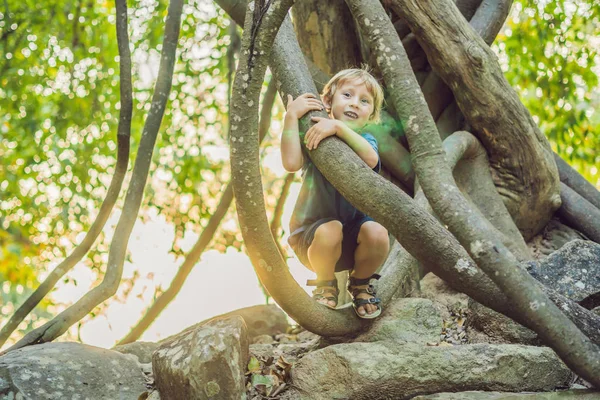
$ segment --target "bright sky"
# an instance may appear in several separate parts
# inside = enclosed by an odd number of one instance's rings
[[[148,329],[140,340],[156,341],[176,333],[191,325],[211,317],[240,308],[265,303],[265,298],[248,257],[244,254],[230,248],[224,255],[212,250],[206,252],[190,274],[178,295]],[[149,222],[136,224],[129,243],[132,262],[124,265],[124,278],[131,278],[137,269],[139,276],[125,304],[111,301],[105,316],[99,316],[83,324],[80,330],[81,340],[87,344],[109,348],[129,332],[130,328],[141,317],[144,310],[152,301],[154,286],[160,283],[163,289],[167,288],[183,259],[176,259],[168,253],[173,239],[173,227],[158,216],[154,216]],[[78,280],[78,285],[61,283],[53,294],[54,300],[70,304],[88,291],[94,279],[86,266],[78,266],[68,275]],[[303,287],[307,279],[312,279],[312,274],[293,257],[288,263],[292,274]],[[284,210],[282,225],[286,231],[294,204],[300,187],[299,183],[293,183]],[[182,243],[183,250],[191,248],[198,238],[198,234],[186,234]],[[119,215],[115,215],[108,224],[115,225]],[[76,337],[77,331],[75,326],[71,329],[72,338]],[[282,242],[287,243],[287,233]],[[120,287],[121,292],[126,288]]]

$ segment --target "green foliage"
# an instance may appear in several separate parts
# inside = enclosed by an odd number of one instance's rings
[[[69,254],[92,223],[105,196],[116,162],[116,134],[119,115],[119,61],[115,27],[114,2],[101,0],[50,1],[44,2],[7,0],[0,9],[0,114],[0,240],[0,281],[11,282],[6,291],[19,296],[4,299],[3,304],[21,303],[28,290],[36,286],[36,275]],[[227,124],[227,66],[225,54],[229,40],[227,33],[229,20],[208,0],[191,0],[185,5],[172,91],[154,156],[154,161],[140,216],[141,220],[159,214],[171,223],[181,235],[187,229],[200,230],[216,205],[215,201],[228,178],[227,147],[225,131]],[[159,61],[168,1],[137,0],[129,4],[129,28],[133,65],[134,113],[132,122],[130,171],[146,113],[149,109]],[[110,237],[103,234],[84,262],[101,274],[105,266]],[[221,235],[214,245],[223,250],[228,245],[241,245],[238,236]],[[217,152],[225,157],[214,158]]]
[[[600,70],[600,41],[600,3],[578,0],[534,1],[522,0],[514,3],[511,16],[496,43],[496,47],[504,67],[505,75],[520,95],[521,99],[552,144],[553,149],[577,169],[589,180],[597,186],[600,182],[598,167],[600,163],[600,114],[596,111],[600,105],[598,74]]]

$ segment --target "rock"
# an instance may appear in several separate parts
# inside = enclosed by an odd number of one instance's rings
[[[267,358],[271,356],[274,356],[274,352],[275,346],[270,344],[250,344],[249,349],[250,355],[259,358]]]
[[[159,344],[171,341],[175,337],[195,329],[216,319],[225,319],[234,316],[238,316],[242,317],[245,323],[248,336],[251,339],[263,335],[267,335],[274,336],[286,332],[289,325],[285,314],[277,305],[258,305],[239,309],[209,319],[198,323],[187,328],[183,331],[175,335],[166,338],[160,341]]]
[[[252,344],[270,344],[275,342],[275,341],[272,336],[268,335],[261,335],[254,337],[252,340]]]
[[[440,334],[442,327],[442,319],[438,311],[431,300],[416,298],[403,298],[405,299],[394,300],[388,304],[381,317],[374,320],[368,331],[358,336],[353,342],[373,342],[385,340],[402,343],[409,342],[424,344],[428,342],[435,342],[439,341]]]
[[[550,348],[515,345],[469,345],[442,347],[432,347],[410,344],[399,346],[395,343],[378,342],[374,343],[354,343],[334,345],[305,355],[292,369],[292,386],[289,397],[296,399],[341,399],[345,398],[374,400],[381,399],[409,399],[416,395],[445,391],[471,390],[522,391],[547,391],[566,384],[572,375]]]
[[[159,343],[138,341],[122,345],[115,346],[112,350],[117,351],[124,354],[130,354],[135,355],[140,363],[144,364],[152,362],[152,353],[159,347]]]
[[[559,218],[555,217],[550,220],[550,221],[539,234],[533,237],[527,244],[531,251],[535,259],[542,259],[559,249],[571,241],[585,238],[581,233],[562,223]]]
[[[529,273],[546,286],[574,301],[579,302],[600,291],[600,244],[589,241],[575,240],[570,242],[541,261],[528,263],[527,269]]]
[[[115,399],[136,400],[146,392],[145,378],[134,358],[114,351],[76,343],[58,342],[25,347],[8,353],[0,358],[0,399],[78,399],[111,400]]]
[[[540,344],[536,333],[505,316],[482,305],[471,299],[469,301],[469,317],[467,321],[467,328],[469,343],[512,343],[534,345]],[[484,335],[477,334],[478,331]]]
[[[271,304],[269,305],[258,305],[235,310],[229,313],[216,317],[217,318],[225,318],[237,315],[241,316],[245,321],[249,338],[253,338],[260,335],[267,335],[274,336],[281,333],[285,333],[289,325],[287,319],[286,315],[277,305]]]
[[[464,314],[468,309],[468,296],[455,290],[451,287],[443,280],[432,273],[429,273],[424,276],[420,283],[421,290],[418,297],[425,298],[433,301],[440,314],[444,321],[447,321],[451,319],[451,313]]]
[[[475,391],[469,392],[447,393],[441,393],[430,395],[413,397],[413,400],[595,400],[600,399],[600,392],[589,390],[569,390],[543,393],[517,393],[495,392],[479,392]]]
[[[294,362],[305,354],[316,349],[320,346],[321,337],[308,331],[303,331],[295,335],[280,335],[287,340],[281,341],[272,341],[269,343],[254,343],[249,346],[251,355],[261,359],[268,359],[270,356],[276,359],[283,356],[287,361]],[[291,340],[285,336],[291,336],[295,337],[295,340]]]
[[[245,388],[244,375],[249,361],[248,338],[247,329],[243,319],[239,316],[231,316],[227,318],[215,319],[187,330],[161,343],[160,347],[155,351],[152,361],[155,383],[162,400],[201,399],[239,399],[245,396]]]
[[[420,285],[421,287],[421,293],[419,297],[426,298],[443,305],[450,311],[466,310],[468,307],[468,296],[453,289],[444,281],[432,273],[428,273],[421,281]]]

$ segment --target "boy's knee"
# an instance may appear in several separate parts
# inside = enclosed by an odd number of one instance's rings
[[[317,244],[318,246],[329,247],[333,248],[334,247],[341,245],[343,237],[343,232],[342,234],[343,227],[340,221],[334,220],[323,224],[318,227],[315,232],[313,240],[313,244]]]
[[[378,223],[373,221],[367,221],[361,226],[358,237],[358,242],[367,246],[379,249],[389,248],[389,240],[388,233],[387,229]]]

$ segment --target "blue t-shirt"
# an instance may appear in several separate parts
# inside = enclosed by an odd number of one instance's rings
[[[290,222],[290,236],[301,232],[311,224],[323,218],[334,218],[343,224],[356,218],[363,217],[366,215],[358,210],[339,193],[335,188],[321,173],[318,169],[311,161],[307,154],[303,153],[305,162],[304,162],[302,175],[303,181],[297,201]],[[361,136],[366,139],[378,155],[378,146],[377,141],[373,135],[368,133],[361,133]],[[380,159],[373,170],[379,172],[381,165]]]

